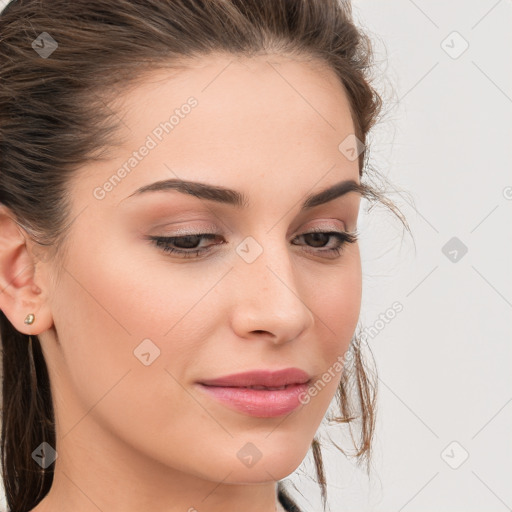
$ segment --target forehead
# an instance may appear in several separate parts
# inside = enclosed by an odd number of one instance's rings
[[[250,196],[255,187],[263,188],[278,185],[281,190],[292,192],[297,188],[307,190],[319,181],[319,187],[345,179],[358,179],[358,161],[349,161],[339,150],[339,145],[354,130],[348,100],[343,86],[333,70],[321,61],[272,55],[243,58],[230,55],[213,55],[187,61],[178,69],[159,69],[147,74],[118,98],[113,108],[122,122],[120,128],[125,142],[112,161],[88,169],[95,174],[94,180],[100,183],[108,178],[107,174],[127,162],[132,152],[146,144],[149,136],[153,141],[151,151],[140,161],[110,196],[118,201],[151,179],[180,178],[225,185],[245,190]],[[194,108],[183,108],[190,103],[190,98],[194,98]]]
[[[178,69],[159,69],[145,75],[143,80],[121,97],[118,105],[123,111],[125,123],[132,129],[149,132],[154,124],[165,120],[192,95],[198,100],[198,106],[179,131],[184,132],[183,126],[193,124],[199,140],[215,140],[230,135],[231,139],[240,141],[253,135],[264,127],[268,134],[282,134],[279,130],[285,127],[289,130],[295,127],[302,132],[335,135],[354,132],[349,101],[342,83],[333,70],[323,62],[312,58],[275,55],[261,55],[250,58],[223,54],[213,54],[192,59],[181,63]],[[289,132],[288,139],[293,135]]]

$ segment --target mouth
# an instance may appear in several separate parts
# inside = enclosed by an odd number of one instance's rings
[[[299,385],[309,383],[312,378],[307,372],[298,368],[286,368],[281,370],[273,371],[264,369],[262,370],[253,370],[245,372],[202,381],[199,383],[207,386],[218,387],[232,387],[258,389],[268,389],[277,390],[286,389],[287,386]]]
[[[280,390],[285,389],[291,385],[287,385],[285,386],[276,387],[258,386],[248,386],[243,388],[251,389],[268,390]]]
[[[291,413],[302,404],[301,398],[307,391],[312,378],[309,374],[299,368],[288,368],[275,371],[265,370],[253,370],[242,373],[229,375],[215,379],[205,380],[196,383],[199,389],[210,398],[230,409],[246,415],[262,418],[268,418],[280,416]]]

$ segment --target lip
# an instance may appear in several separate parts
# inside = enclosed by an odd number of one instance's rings
[[[301,405],[300,395],[306,392],[311,378],[306,372],[297,368],[288,368],[280,371],[258,370],[230,375],[197,383],[200,389],[209,396],[236,411],[252,416],[267,418],[288,414]],[[273,388],[280,387],[284,389],[254,389],[248,386],[253,386]]]
[[[287,368],[275,371],[263,369],[228,375],[214,379],[204,380],[200,381],[200,384],[211,386],[236,387],[258,386],[273,387],[277,387],[295,384],[304,384],[310,381],[311,377],[308,373],[298,368]]]

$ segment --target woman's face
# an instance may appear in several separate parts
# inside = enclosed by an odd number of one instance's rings
[[[358,159],[348,159],[338,146],[354,131],[347,98],[335,74],[317,63],[270,56],[243,59],[220,55],[199,60],[174,77],[171,70],[155,72],[141,85],[121,97],[116,111],[126,143],[109,161],[83,166],[70,183],[73,222],[66,243],[67,252],[59,280],[52,280],[49,298],[54,326],[40,335],[52,380],[62,467],[80,452],[90,468],[110,467],[117,461],[118,471],[142,467],[155,481],[172,471],[224,483],[258,483],[285,478],[301,464],[342,377],[338,367],[356,328],[361,302],[361,270],[358,243],[345,243],[338,255],[335,250],[341,243],[335,235],[305,235],[311,232],[353,232],[357,227],[360,193],[351,191],[329,201],[302,208],[307,198],[347,179],[359,183]],[[295,367],[306,372],[317,389],[304,404],[265,390],[241,391],[239,403],[221,401],[198,382],[252,370],[278,370]],[[232,190],[245,197],[243,205],[197,196],[175,189],[135,191],[164,180],[184,180]],[[187,237],[167,245],[185,253],[171,253],[151,237]]]

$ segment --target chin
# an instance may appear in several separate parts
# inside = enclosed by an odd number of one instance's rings
[[[225,471],[231,473],[225,483],[248,484],[266,483],[286,478],[298,468],[304,459],[310,447],[311,441],[306,440],[302,443],[289,441],[285,444],[282,440],[272,443],[271,434],[266,441],[261,443],[261,449],[249,441],[237,453],[237,457],[235,462],[231,459],[225,461]]]

